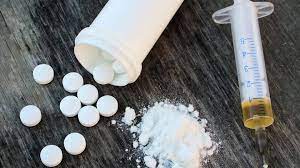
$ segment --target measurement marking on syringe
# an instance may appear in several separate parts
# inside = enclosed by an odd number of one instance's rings
[[[253,82],[250,84],[257,84],[256,87],[260,82],[261,81],[257,82]]]
[[[258,92],[259,96],[261,94],[263,94],[263,92],[264,91],[260,90]]]
[[[261,75],[261,68],[259,63],[257,49],[256,51],[256,46],[253,38],[242,38],[240,39],[241,49],[241,55],[244,61],[243,62],[243,76],[245,80],[245,82],[241,82],[241,86],[251,89],[247,90],[248,94],[249,100],[255,98],[259,97],[263,97],[264,93],[264,82]]]
[[[261,80],[260,69],[257,58],[257,52],[255,46],[255,44],[253,38],[246,38],[248,46],[248,51],[245,51],[243,52],[248,54],[251,58],[251,66],[247,66],[247,72],[251,70],[252,70],[253,80],[252,82],[248,82],[248,87],[252,85],[253,85],[256,91],[256,96],[253,97],[263,97],[263,81]]]
[[[262,81],[260,80],[261,81],[254,82],[252,83],[256,83],[256,86],[262,86]]]

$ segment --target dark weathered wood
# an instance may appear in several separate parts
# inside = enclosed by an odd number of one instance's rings
[[[127,132],[109,125],[110,119],[101,118],[101,122],[97,126],[88,129],[81,126],[75,118],[66,118],[59,112],[59,101],[68,94],[63,89],[61,83],[63,75],[71,71],[80,72],[84,77],[86,83],[96,84],[91,77],[79,64],[73,55],[74,39],[80,30],[89,25],[107,1],[102,0],[1,0],[0,5],[0,115],[0,167],[42,167],[39,157],[39,153],[43,146],[50,144],[56,144],[63,149],[63,139],[70,132],[77,131],[83,134],[86,138],[88,146],[84,153],[78,156],[71,156],[64,151],[64,158],[59,167],[136,167],[135,156],[132,161],[127,159],[126,148],[132,150],[132,141]],[[138,109],[144,106],[165,98],[175,101],[194,104],[202,116],[208,119],[210,130],[215,133],[214,139],[222,141],[221,149],[203,166],[228,168],[237,167],[245,168],[258,167],[259,155],[255,147],[253,132],[243,127],[233,49],[229,25],[216,25],[211,18],[212,12],[231,4],[231,0],[186,0],[144,62],[142,74],[136,82],[125,87],[117,87],[96,85],[101,94],[111,94],[119,100],[120,106],[119,112],[112,118],[117,119],[121,117],[125,106],[130,106]],[[274,14],[260,20],[262,36],[273,107],[276,118],[274,125],[268,128],[268,137],[271,148],[271,167],[300,167],[300,84],[299,23],[299,0],[272,0],[275,6]],[[29,128],[22,125],[18,117],[20,109],[27,104],[35,104],[41,108],[43,117],[41,122],[37,127]],[[55,71],[55,80],[48,85],[44,86],[36,84],[32,78],[32,70],[38,63],[47,63],[53,66]]]

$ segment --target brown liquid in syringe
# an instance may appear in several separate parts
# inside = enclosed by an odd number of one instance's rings
[[[260,128],[264,128],[270,126],[273,122],[274,120],[272,111],[271,102],[269,98],[256,98],[258,99],[253,99],[250,101],[246,101],[242,102],[242,106],[243,116],[244,125],[248,128],[253,129]]]

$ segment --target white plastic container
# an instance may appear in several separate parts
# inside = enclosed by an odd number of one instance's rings
[[[123,86],[133,82],[137,79],[141,72],[143,61],[177,10],[184,0],[109,0],[105,6],[90,26],[82,30],[75,39],[75,46],[74,50],[76,57],[83,66],[85,68],[91,73],[92,73],[95,67],[104,63],[111,65],[116,61],[117,61],[121,64],[115,72],[114,77],[110,84],[117,86]],[[125,73],[121,73],[120,66],[124,69]]]

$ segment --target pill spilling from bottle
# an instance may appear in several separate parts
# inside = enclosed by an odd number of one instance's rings
[[[40,154],[40,158],[43,164],[48,167],[54,167],[60,164],[63,158],[62,150],[57,146],[55,145],[47,145],[41,150]]]
[[[96,87],[90,84],[84,84],[83,78],[78,72],[70,72],[63,77],[62,82],[63,88],[70,93],[77,93],[77,96],[69,95],[60,100],[59,109],[64,116],[69,117],[73,117],[77,116],[80,124],[85,127],[94,127],[100,120],[100,116],[109,117],[113,116],[118,110],[118,102],[112,95],[105,95],[99,98],[99,93]],[[86,140],[82,134],[74,132],[66,136],[64,140],[64,148],[70,155],[79,155],[86,149]],[[40,151],[40,158],[43,164],[48,167],[54,167],[60,164],[63,158],[62,151],[57,145],[47,145]],[[41,110],[36,105],[28,105],[21,109],[19,116],[22,124],[28,127],[33,127],[40,123],[42,116]],[[54,79],[54,71],[50,65],[42,64],[34,68],[33,75],[34,80],[39,84],[43,85],[48,84]],[[103,85],[103,81],[108,81],[109,74],[109,73],[114,72],[112,68],[100,67],[100,71],[102,75],[108,74],[108,75],[101,79]]]
[[[62,83],[64,88],[67,92],[74,93],[76,93],[79,89],[84,83],[83,78],[79,73],[75,72],[71,72],[67,74],[66,74],[63,79]]]
[[[20,119],[22,123],[26,126],[31,127],[35,126],[41,121],[42,117],[42,116],[41,112],[39,108],[33,105],[30,105],[23,107],[20,113]]]
[[[72,155],[78,155],[82,153],[85,150],[86,146],[86,141],[83,135],[79,134],[81,133],[71,133],[65,137],[64,142],[64,147],[67,152]]]
[[[33,77],[36,82],[40,84],[47,84],[51,82],[53,80],[54,76],[54,72],[53,68],[49,65],[45,64],[41,64],[37,66],[36,66],[33,71]]]

